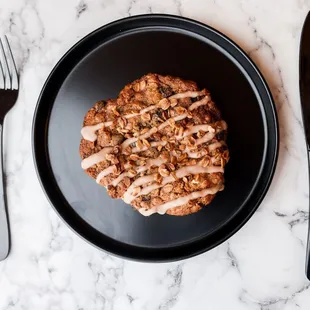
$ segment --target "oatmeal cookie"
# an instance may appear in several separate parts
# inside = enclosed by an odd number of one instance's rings
[[[229,159],[229,152],[226,144],[227,124],[222,120],[220,112],[212,100],[209,92],[205,89],[200,90],[195,82],[183,80],[176,77],[148,74],[125,86],[116,99],[99,101],[87,113],[84,119],[80,149],[82,160],[82,168],[100,184],[106,187],[109,195],[113,198],[121,198],[145,216],[155,213],[177,215],[185,215],[196,212],[212,201],[218,191],[224,190],[224,168]]]

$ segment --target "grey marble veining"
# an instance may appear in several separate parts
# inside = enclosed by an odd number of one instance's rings
[[[308,219],[308,184],[306,151],[301,121],[298,82],[298,60],[300,32],[303,21],[310,7],[310,2],[306,0],[156,0],[0,0],[0,34],[7,34],[11,42],[21,74],[21,89],[18,102],[7,118],[5,126],[5,158],[7,173],[9,210],[12,234],[12,252],[8,259],[0,264],[0,310],[14,309],[27,310],[57,309],[154,310],[222,309],[237,310],[293,310],[310,308],[310,287],[304,275],[305,250]],[[167,264],[144,264],[125,261],[100,252],[74,235],[58,217],[49,205],[39,185],[32,162],[30,133],[33,114],[38,95],[49,72],[65,51],[87,33],[108,22],[127,16],[143,13],[171,13],[193,18],[210,25],[223,32],[238,43],[252,58],[265,76],[275,99],[280,123],[281,142],[278,166],[271,188],[258,211],[240,231],[226,242],[209,252],[189,260]]]

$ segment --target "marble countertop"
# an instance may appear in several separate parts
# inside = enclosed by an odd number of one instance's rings
[[[5,131],[5,162],[7,174],[9,212],[12,236],[12,252],[5,262],[0,262],[0,310],[14,309],[33,310],[57,309],[76,310],[100,309],[111,310],[185,310],[189,309],[232,310],[248,309],[253,310],[289,310],[310,308],[310,288],[304,274],[306,234],[309,214],[308,185],[306,151],[301,120],[298,84],[298,60],[300,31],[305,17],[310,7],[309,1],[299,0],[141,0],[1,0],[0,11],[0,32],[9,36],[21,75],[21,89],[18,102],[6,118]],[[31,124],[37,98],[47,75],[65,51],[87,33],[108,22],[127,16],[142,13],[170,13],[189,17],[210,25],[223,32],[238,43],[250,56],[259,67],[268,82],[275,100],[279,117],[281,138],[279,159],[275,176],[269,191],[260,208],[250,220],[237,234],[213,250],[194,258],[176,263],[162,264],[145,264],[122,260],[106,254],[94,248],[75,235],[57,216],[44,196],[36,176],[31,153]]]

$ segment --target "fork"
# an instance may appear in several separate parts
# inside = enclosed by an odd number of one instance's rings
[[[19,83],[19,79],[13,55],[7,38],[5,35],[2,41],[0,37],[0,80],[2,77],[2,86],[0,83],[0,261],[5,259],[8,256],[10,248],[10,240],[9,225],[7,209],[7,204],[5,188],[5,183],[3,165],[3,127],[5,116],[14,105],[18,97]]]

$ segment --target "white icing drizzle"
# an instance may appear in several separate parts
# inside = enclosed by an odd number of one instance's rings
[[[115,165],[111,165],[113,166],[110,166],[99,173],[96,179],[96,182],[99,184],[102,178],[112,173],[117,170],[116,166]]]
[[[208,150],[211,152],[216,149],[226,144],[225,143],[224,141],[218,141],[220,142],[216,142],[212,144],[208,145]]]
[[[143,109],[143,110],[140,111],[140,114],[144,114],[152,110],[157,108],[157,105],[152,105],[148,107]]]
[[[133,117],[141,115],[146,113],[152,110],[157,108],[157,106],[156,105],[152,105],[148,107],[143,109],[138,113],[129,114],[124,116],[127,120],[128,119],[133,118]]]
[[[133,182],[124,194],[124,199],[125,197],[131,195],[128,193],[132,193],[134,188],[151,182],[155,180],[154,179],[155,174],[151,174],[153,175],[149,175],[141,177],[140,177]],[[125,198],[124,201],[126,202]]]
[[[164,128],[170,124],[171,120],[174,120],[175,122],[185,119],[187,116],[187,114],[182,114],[171,118],[167,120],[158,127],[158,130],[160,130]]]
[[[173,176],[164,177],[161,184],[152,184],[143,188],[139,194],[135,196],[132,195],[135,187],[146,184],[150,182],[154,181],[154,175],[150,175],[145,177],[141,177],[136,180],[131,185],[124,194],[124,202],[129,203],[136,198],[142,195],[146,195],[155,189],[160,188],[167,184],[172,182],[175,180]],[[218,172],[222,173],[224,172],[223,168],[219,166],[203,167],[199,165],[195,165],[193,166],[189,166],[183,167],[175,171],[176,178],[181,178],[185,176],[193,174],[206,173],[218,173]]]
[[[201,138],[197,139],[195,144],[198,145],[205,143],[213,139],[217,133],[221,132],[222,131],[227,129],[227,125],[226,122],[222,121],[221,120],[221,124],[219,128],[217,128],[215,132],[209,132],[206,134]]]
[[[124,149],[125,149],[131,144],[139,140],[140,139],[146,139],[150,137],[153,133],[157,132],[158,129],[155,127],[151,129],[146,133],[137,137],[127,139],[121,144],[121,148]]]
[[[202,138],[196,139],[196,140],[195,144],[198,145],[205,143],[210,141],[215,137],[216,133],[209,132],[205,134]]]
[[[139,116],[141,114],[139,113],[134,113],[130,114],[123,116],[124,118],[128,119],[132,118],[136,116]]]
[[[204,150],[203,150],[196,152],[191,152],[190,150],[186,149],[181,153],[187,153],[189,158],[196,158],[194,159],[200,158],[206,155],[208,152],[207,152]],[[214,150],[226,144],[225,143],[224,141],[220,141],[211,144],[207,146],[209,152],[212,152]],[[212,161],[213,157],[211,158],[211,162],[215,162],[216,161]]]
[[[189,98],[187,97],[193,98],[203,95],[205,95],[205,90],[201,90],[203,91],[189,91],[182,93],[180,93],[170,96],[169,99],[176,99]]]
[[[203,150],[196,152],[191,152],[190,150],[186,149],[181,153],[187,153],[189,158],[193,158],[195,159],[200,158],[206,155],[207,153],[207,151]]]
[[[121,182],[125,177],[129,176],[129,173],[127,172],[125,172],[121,174],[115,179],[111,182],[111,186],[112,184],[114,187],[118,185],[117,184]]]
[[[183,138],[187,136],[189,136],[200,131],[209,132],[215,132],[215,130],[211,125],[205,124],[201,124],[203,125],[198,125],[192,126],[185,130],[182,136],[176,136],[179,138]]]
[[[151,182],[155,180],[155,174],[151,174],[146,176],[140,177],[137,179],[132,183],[124,194],[124,202],[129,203],[137,197],[139,196],[134,196],[132,195],[134,188]]]
[[[97,153],[91,155],[87,158],[86,158],[81,162],[81,166],[83,169],[87,169],[96,164],[104,160],[105,160],[105,155],[110,153],[113,151],[113,147],[108,147],[104,148],[100,151]]]
[[[156,142],[152,142],[150,143],[151,147],[156,147],[160,145],[164,146],[168,143],[164,141],[154,141]],[[135,147],[133,148],[132,149],[132,153],[136,153],[145,151],[149,148],[148,147],[144,147],[141,149],[137,149],[139,148]]]
[[[157,211],[156,207],[152,207],[154,208],[147,209],[143,208],[139,208],[138,211],[144,216],[149,216],[153,214],[157,213]]]
[[[207,96],[205,97],[201,100],[195,102],[189,107],[189,111],[191,111],[203,105],[209,104],[207,103],[210,102],[210,98],[211,97]]]
[[[158,213],[162,215],[166,213],[169,209],[173,208],[187,204],[190,200],[201,198],[209,195],[213,195],[220,191],[224,189],[224,185],[217,185],[217,186],[203,190],[199,191],[193,192],[190,194],[179,198],[174,200],[172,200],[161,205],[148,209],[140,208],[139,211],[142,215],[147,216],[152,215],[150,214]]]
[[[101,123],[91,126],[86,126],[81,129],[81,134],[84,139],[92,142],[96,141],[97,137],[96,131],[102,128],[103,127],[103,123]]]
[[[95,125],[89,126],[84,126],[81,130],[81,134],[84,139],[89,141],[93,142],[97,140],[97,136],[96,131],[102,128],[103,127],[111,126],[114,123],[111,121],[107,121],[109,122],[100,123]]]
[[[113,121],[108,121],[103,123],[104,127],[107,127],[112,125],[113,123]]]

